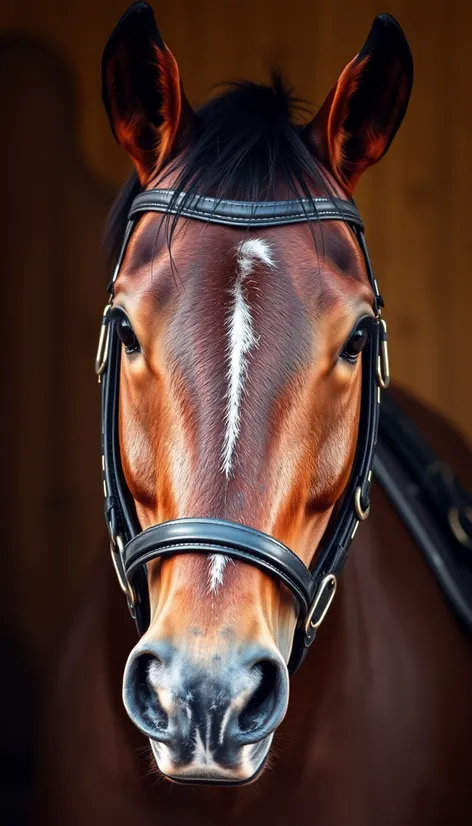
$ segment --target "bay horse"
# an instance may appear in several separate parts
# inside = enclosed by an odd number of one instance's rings
[[[49,745],[44,757],[43,823],[70,825],[285,824],[292,819],[324,826],[438,826],[471,823],[469,780],[472,752],[472,665],[469,640],[449,610],[412,537],[376,481],[371,489],[372,515],[366,523],[369,489],[350,484],[361,457],[368,487],[378,411],[377,390],[371,394],[368,352],[384,368],[375,381],[387,382],[380,298],[351,196],[362,173],[386,153],[406,112],[412,84],[412,59],[402,28],[388,15],[377,16],[362,50],[346,67],[315,117],[301,126],[295,101],[277,75],[268,87],[243,82],[218,95],[195,114],[184,94],[176,61],[160,37],[150,6],[140,1],[129,8],[111,36],[103,56],[103,96],[112,131],[134,163],[135,173],[112,211],[109,233],[116,263],[105,315],[97,368],[104,385],[104,477],[107,519],[116,571],[142,635],[138,642],[108,567],[94,578],[63,664],[49,724]],[[459,474],[470,470],[470,455],[448,426],[410,400],[401,399]],[[325,551],[326,536],[341,523],[350,525],[347,541],[337,539],[335,565],[356,532],[342,579],[328,560],[302,620],[307,571]],[[321,621],[325,622],[297,675],[290,678]]]

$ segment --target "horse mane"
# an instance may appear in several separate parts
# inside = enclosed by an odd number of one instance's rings
[[[306,103],[295,97],[278,72],[272,71],[270,85],[242,82],[226,84],[223,92],[209,100],[197,112],[199,126],[191,143],[175,163],[174,169],[180,169],[174,189],[175,195],[176,214],[167,216],[167,238],[169,249],[177,220],[188,199],[197,194],[240,200],[270,200],[283,197],[312,200],[307,181],[312,181],[328,198],[333,195],[300,121],[300,116],[309,112]],[[120,250],[131,203],[142,188],[134,172],[120,192],[109,214],[104,237],[104,246],[108,254],[110,266],[114,265]],[[185,196],[177,203],[177,199],[183,192]]]

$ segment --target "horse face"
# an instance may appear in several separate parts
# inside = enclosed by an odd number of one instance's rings
[[[361,383],[361,360],[351,353],[364,328],[363,319],[372,315],[372,295],[355,240],[347,226],[334,226],[312,237],[307,226],[278,228],[244,235],[235,230],[191,222],[177,235],[172,251],[178,277],[172,274],[160,217],[151,215],[141,222],[116,285],[115,305],[124,348],[120,382],[120,438],[123,467],[142,527],[187,516],[224,518],[255,527],[284,542],[309,564],[348,478],[355,452]],[[148,564],[152,623],[133,655],[127,676],[131,686],[147,684],[146,697],[133,711],[160,722],[173,732],[168,742],[154,748],[163,771],[174,776],[181,764],[195,777],[194,743],[199,740],[198,759],[206,752],[233,778],[253,775],[262,748],[286,711],[288,693],[287,662],[297,615],[291,597],[283,587],[253,567],[223,558],[186,554]],[[316,254],[324,241],[326,258]],[[134,687],[128,702],[137,703]]]
[[[373,314],[373,297],[354,233],[345,224],[295,225],[249,232],[177,218],[169,245],[167,218],[150,213],[141,218],[133,234],[116,283],[114,311],[122,346],[119,411],[122,466],[142,528],[181,517],[216,517],[242,523],[277,537],[309,565],[348,481],[356,447],[361,391],[361,352],[368,335],[364,320]],[[288,701],[288,661],[297,615],[293,598],[283,585],[252,566],[220,556],[183,554],[147,564],[151,624],[127,661],[124,685],[125,706],[134,722],[149,737],[160,771],[174,779],[239,782],[253,778],[265,761],[274,731],[284,717]],[[303,132],[292,124],[280,92],[251,87],[228,94],[195,117],[184,98],[176,64],[157,33],[150,8],[141,4],[118,25],[104,57],[105,101],[115,134],[133,159],[142,188],[192,186],[192,167],[207,163],[206,191],[216,188],[223,197],[223,180],[241,189],[235,174],[248,159],[265,173],[243,191],[259,191],[270,172],[272,197],[284,197],[288,183],[280,171],[310,154],[318,177],[301,176],[300,183],[313,195],[349,196],[362,170],[383,155],[401,119],[409,92],[408,64],[402,32],[390,18],[375,25],[361,54],[347,67],[324,106]],[[148,73],[132,74],[140,39],[150,49]],[[249,122],[239,144],[234,138],[246,112]],[[259,133],[248,150],[248,127]],[[228,175],[228,151],[234,155],[233,175]],[[274,129],[280,139],[276,148],[269,146]]]

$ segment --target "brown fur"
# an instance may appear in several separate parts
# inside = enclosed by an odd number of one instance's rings
[[[472,669],[468,640],[461,634],[411,539],[382,493],[374,487],[372,520],[360,529],[330,614],[300,674],[294,678],[289,712],[277,736],[274,765],[247,789],[177,789],[147,780],[138,738],[125,719],[118,693],[122,667],[132,644],[130,626],[106,575],[99,581],[81,617],[54,711],[53,725],[60,725],[45,765],[53,781],[53,794],[45,791],[47,823],[68,826],[85,823],[139,824],[286,823],[289,818],[332,826],[439,826],[450,821],[462,826],[470,821],[469,790],[470,740]],[[126,310],[141,345],[141,352],[122,358],[120,386],[120,437],[123,467],[142,528],[173,518],[211,516],[234,520],[276,536],[309,564],[350,475],[356,446],[361,385],[361,359],[351,365],[338,356],[360,317],[373,313],[373,297],[355,235],[342,224],[314,225],[314,239],[307,225],[268,229],[244,237],[260,237],[270,245],[274,268],[259,262],[243,286],[259,345],[252,352],[241,404],[241,418],[232,471],[228,476],[221,467],[227,375],[227,322],[229,293],[237,277],[235,253],[243,235],[236,229],[180,220],[171,246],[176,269],[171,268],[160,215],[146,215],[136,227],[116,285],[114,304]],[[210,595],[206,556],[180,555],[147,565],[152,620],[143,640],[165,673],[157,648],[164,640],[192,672],[199,691],[213,664],[254,649],[288,660],[296,617],[293,599],[280,584],[242,562],[227,564],[222,585]],[[403,116],[411,87],[411,56],[399,26],[386,17],[377,18],[363,52],[342,73],[337,85],[308,129],[326,181],[339,197],[350,195],[360,173],[384,154]],[[160,109],[153,156],[142,157],[142,90],[129,81],[129,64],[116,45],[127,38],[126,21],[113,40],[109,59],[122,64],[121,109],[114,107],[114,88],[108,77],[108,112],[116,134],[134,160],[142,184],[173,187],[179,164],[163,179],[161,166],[174,158],[182,119],[182,93],[177,66],[165,47],[156,51]],[[233,778],[246,776],[235,761],[224,764]],[[449,457],[455,466],[464,457],[463,447],[456,444]],[[177,697],[185,682],[179,670],[172,689]],[[432,435],[438,440],[445,428],[432,420]],[[136,56],[136,40],[129,38],[129,54]],[[141,4],[134,13],[151,19]]]
[[[178,277],[174,279],[167,254],[161,216],[146,216],[135,233],[116,286],[115,304],[126,310],[145,355],[123,359],[121,375],[121,437],[124,470],[143,529],[158,522],[185,516],[214,516],[242,522],[276,536],[309,563],[325,529],[333,507],[346,485],[355,452],[361,376],[360,363],[353,367],[336,359],[358,318],[370,312],[373,298],[352,232],[340,225],[333,231],[349,249],[350,274],[341,270],[339,260],[332,260],[327,228],[315,227],[316,257],[313,237],[305,225],[266,230],[255,234],[272,246],[276,270],[259,265],[249,281],[246,295],[259,343],[250,366],[243,402],[235,471],[228,482],[219,466],[225,426],[222,413],[227,385],[226,347],[229,288],[235,277],[235,251],[242,235],[236,230],[189,222],[176,236],[173,251]],[[176,618],[171,639],[180,638],[188,622],[185,594],[196,587],[208,588],[208,559],[185,556],[149,566],[168,574],[156,586],[161,600],[172,570],[180,586],[171,603]],[[238,562],[228,568],[221,596],[222,608],[247,587],[252,605],[261,607],[263,592],[280,590],[257,572]],[[210,600],[198,600],[199,623],[206,624],[213,609]],[[289,625],[292,629],[296,618],[290,603]],[[266,617],[267,628],[275,625],[270,612]],[[294,250],[298,251],[296,270],[292,265]],[[158,577],[151,573],[151,591]],[[159,602],[150,597],[157,614]]]
[[[120,685],[125,659],[136,637],[106,554],[87,592],[67,647],[68,654],[50,696],[51,711],[46,726],[49,747],[41,762],[43,780],[40,812],[34,822],[46,826],[129,826],[168,826],[234,824],[286,826],[288,820],[331,826],[438,826],[453,822],[458,826],[469,826],[471,814],[470,794],[472,661],[469,640],[461,631],[423,559],[383,493],[374,486],[371,517],[358,532],[332,608],[312,650],[293,682],[288,715],[276,735],[272,764],[252,786],[235,789],[175,787],[157,777],[147,743],[129,721],[121,704]],[[462,477],[465,484],[472,488],[471,454],[451,428],[420,405],[402,395],[401,400],[442,455]]]

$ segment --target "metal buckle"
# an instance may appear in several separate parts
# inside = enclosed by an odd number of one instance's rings
[[[364,521],[368,518],[370,511],[370,502],[365,509],[363,509],[361,500],[362,494],[362,490],[361,486],[358,486],[355,491],[354,496],[354,501],[355,511],[357,516],[360,521]]]
[[[390,375],[388,349],[387,336],[387,326],[385,321],[383,318],[379,318],[380,332],[380,350],[377,361],[377,380],[379,385],[382,389],[386,389],[390,382]]]
[[[448,521],[451,529],[455,537],[460,544],[469,549],[472,549],[472,536],[467,533],[462,526],[460,519],[460,510],[456,505],[448,509]],[[463,511],[468,521],[472,524],[472,508],[468,507]]]
[[[122,559],[125,547],[123,539],[119,533],[114,537],[110,535],[110,550],[113,563],[120,587],[126,596],[127,598],[130,611],[134,610],[136,603],[136,598],[133,587],[128,580],[125,572]]]
[[[101,323],[98,345],[95,360],[95,372],[98,378],[98,382],[100,383],[101,377],[105,369],[107,361],[109,345],[109,334],[108,315],[112,306],[111,300],[105,307],[103,313]]]
[[[307,616],[305,624],[305,646],[310,645],[314,638],[318,629],[322,623],[333,600],[337,587],[337,581],[334,574],[329,574],[323,580]],[[326,602],[319,617],[313,621],[321,599],[327,589],[330,589]]]

